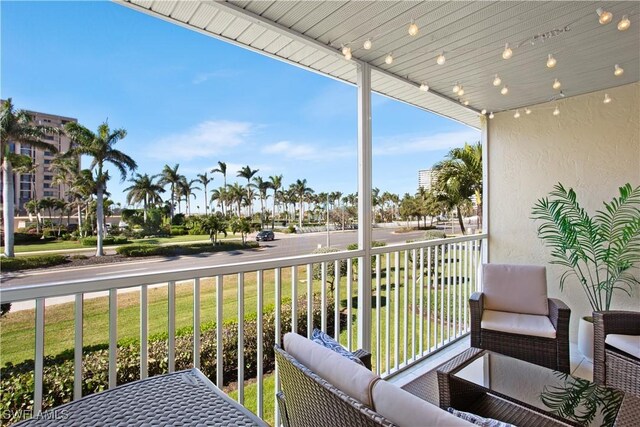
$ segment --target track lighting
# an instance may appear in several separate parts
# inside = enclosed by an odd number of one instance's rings
[[[429,88],[428,84],[423,82],[420,86],[419,89],[426,92],[430,89]]]
[[[556,106],[553,112],[554,117],[555,116],[558,116],[560,114],[560,110],[559,110],[558,106]]]
[[[346,60],[351,60],[352,58],[352,54],[351,49],[352,48],[344,46],[346,47],[343,47],[342,52]]]
[[[500,77],[496,74],[493,81],[493,86],[498,86],[500,85],[502,81]]]
[[[394,57],[393,59],[392,53],[389,53],[385,58],[385,63],[389,65],[393,63]]]
[[[511,48],[509,47],[509,43],[505,43],[505,48],[502,54],[502,58],[506,60],[511,58],[513,54],[513,52]]]
[[[419,31],[419,29],[417,25],[412,21],[408,28],[408,34],[413,37],[417,35]]]
[[[520,117],[520,113],[519,110],[516,110],[515,115],[514,113],[514,118],[516,118],[516,119]]]
[[[487,111],[486,109],[482,109],[481,112],[482,115],[485,115]]]
[[[624,70],[623,68],[618,65],[620,64],[615,64],[614,69],[614,75],[617,76],[622,76],[624,72]]]
[[[630,26],[630,20],[629,20],[627,15],[624,15],[619,23],[618,23],[617,27],[619,31],[626,31]]]
[[[492,111],[489,115],[489,119],[493,119],[494,118],[494,114]]]
[[[469,105],[469,101],[468,100],[464,100],[463,103],[463,105],[467,106]]]
[[[607,24],[612,21],[613,16],[611,12],[605,11],[601,8],[596,9],[596,11],[599,17],[599,23],[603,25]]]
[[[525,114],[529,115],[532,112],[531,109],[527,108],[525,108]]]
[[[444,55],[444,52],[441,52],[436,59],[436,63],[439,65],[443,65],[445,63],[446,59]]]
[[[549,54],[548,57],[546,64],[546,65],[548,68],[552,68],[556,66],[557,62],[557,61],[553,56],[552,54]]]
[[[463,87],[461,85],[457,93],[458,96],[463,96],[465,92]]]
[[[559,90],[561,87],[561,82],[556,78],[553,83],[552,86],[553,89],[555,90]]]
[[[606,104],[610,103],[612,99],[611,99],[609,95],[605,93],[605,94],[604,98],[603,103]]]
[[[506,85],[504,86],[503,86],[500,92],[503,96],[504,95],[508,94],[509,89],[508,88]]]
[[[453,87],[452,89],[453,93],[457,94],[461,87],[457,82]]]

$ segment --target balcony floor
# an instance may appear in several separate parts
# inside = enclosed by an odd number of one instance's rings
[[[410,368],[388,378],[388,381],[400,387],[410,382],[424,374],[434,369],[441,364],[447,361],[470,347],[470,337],[466,336],[453,344],[417,363]],[[593,363],[582,355],[579,351],[576,343],[570,343],[570,366],[572,375],[592,381],[593,379]]]

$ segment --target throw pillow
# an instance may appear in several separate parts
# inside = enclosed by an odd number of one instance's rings
[[[497,420],[494,419],[481,417],[475,414],[467,412],[459,411],[451,407],[446,410],[452,414],[460,418],[470,422],[476,425],[486,427],[516,427],[514,425]]]
[[[336,341],[331,337],[322,331],[318,329],[314,329],[312,333],[311,339],[316,343],[321,345],[361,365],[364,366],[361,360],[354,356],[353,353],[344,348],[341,344]]]

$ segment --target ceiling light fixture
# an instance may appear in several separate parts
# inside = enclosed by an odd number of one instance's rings
[[[557,106],[556,106],[553,112],[554,117],[555,116],[558,116],[560,113],[559,107]]]
[[[505,48],[502,54],[502,58],[506,60],[511,58],[513,54],[513,52],[511,48],[509,47],[509,43],[505,43]]]
[[[392,53],[389,53],[385,58],[385,63],[389,65],[392,64],[394,59]]]
[[[439,65],[443,65],[446,61],[446,59],[444,55],[444,52],[441,52],[436,59],[436,63]]]
[[[549,54],[548,57],[546,64],[546,65],[548,68],[552,68],[556,66],[557,62],[557,61],[553,56],[552,54]]]
[[[459,83],[456,83],[453,87],[452,89],[453,93],[454,93],[458,94],[457,93],[460,89],[461,85],[460,87]]]
[[[624,15],[619,23],[618,23],[617,27],[619,31],[626,31],[630,26],[630,20],[629,20],[627,15]]]
[[[500,85],[502,81],[500,77],[496,74],[493,81],[493,86],[497,86],[496,87]]]
[[[531,109],[527,108],[525,108],[525,114],[529,115],[532,112]]]
[[[469,101],[468,100],[464,100],[463,103],[463,105],[467,106],[469,105]]]
[[[553,83],[552,86],[553,89],[558,90],[561,88],[561,82],[556,78]]]
[[[515,115],[514,113],[514,118],[516,118],[516,119],[520,117],[520,113],[519,110],[516,110]]]
[[[350,60],[352,59],[352,55],[351,48],[349,47],[343,47],[342,52],[346,60]]]
[[[605,11],[601,8],[596,9],[596,11],[599,17],[599,23],[603,25],[607,24],[612,21],[613,16],[611,12]]]
[[[458,96],[463,96],[465,92],[463,86],[460,86],[460,87],[457,93]]]
[[[618,65],[620,64],[615,64],[614,69],[614,75],[617,76],[622,76],[624,72],[624,70],[623,68]]]
[[[482,109],[481,112],[482,115],[485,115],[487,111],[486,109]]]
[[[489,119],[493,119],[494,118],[494,114],[492,111],[489,115]]]
[[[503,86],[500,92],[503,96],[504,95],[508,94],[509,90],[507,86],[505,86],[507,85]]]
[[[609,95],[605,93],[605,94],[604,98],[603,103],[606,104],[610,103],[612,99],[611,99]]]
[[[423,82],[420,86],[419,89],[426,92],[429,90],[429,87],[427,83]]]
[[[413,21],[413,19],[408,28],[408,34],[413,37],[417,35],[419,31],[419,30],[418,26]]]
[[[366,50],[370,50],[372,47],[372,43],[371,39],[368,39],[364,42],[363,47]]]

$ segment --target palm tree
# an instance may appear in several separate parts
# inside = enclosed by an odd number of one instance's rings
[[[40,212],[42,208],[39,200],[35,199],[32,199],[26,202],[24,206],[27,211],[30,215],[36,215],[36,233],[39,234],[40,232],[41,219],[40,218]]]
[[[21,156],[13,152],[12,143],[19,143],[23,146],[33,147],[57,153],[57,148],[53,145],[40,140],[48,133],[59,133],[59,129],[50,127],[31,124],[33,117],[25,110],[15,110],[11,98],[3,101],[0,110],[0,162],[2,166],[3,190],[3,215],[5,256],[14,258],[14,223],[15,207],[13,163]]]
[[[205,211],[205,215],[208,215],[208,207],[209,203],[208,194],[207,188],[209,183],[213,182],[213,177],[209,177],[207,172],[203,173],[205,174],[198,174],[197,177],[197,181],[201,183],[202,184],[204,189]]]
[[[164,186],[168,184],[170,187],[171,196],[170,211],[170,218],[172,222],[173,220],[175,205],[176,193],[176,189],[180,181],[181,181],[182,175],[178,173],[179,164],[175,164],[173,168],[168,165],[165,165],[161,173],[161,178],[159,184]]]
[[[238,213],[238,217],[242,216],[241,215],[241,209],[242,203],[245,199],[247,194],[242,186],[239,183],[229,184],[227,191],[229,203],[237,203]]]
[[[220,187],[217,189],[212,190],[210,199],[209,203],[213,203],[216,202],[218,206],[222,206],[222,215],[225,216],[224,207],[224,203],[226,199],[227,201],[228,195],[228,190],[224,187]]]
[[[291,186],[298,199],[299,205],[299,225],[302,229],[303,215],[303,204],[306,198],[314,192],[310,187],[307,187],[307,180],[305,179],[301,180],[299,179],[293,184]]]
[[[196,197],[193,190],[200,190],[200,188],[194,185],[199,180],[188,180],[183,176],[179,183],[178,187],[181,195],[185,197],[186,207],[186,215],[190,217],[190,202],[191,196]]]
[[[90,171],[96,169],[97,197],[96,215],[97,219],[97,247],[96,256],[104,255],[103,249],[104,219],[104,197],[108,175],[104,169],[106,163],[112,164],[120,173],[122,182],[126,179],[127,171],[134,171],[137,167],[136,162],[126,154],[113,147],[117,142],[126,137],[127,133],[125,129],[118,129],[111,131],[107,122],[102,123],[95,134],[85,127],[76,123],[70,122],[65,125],[65,130],[72,143],[72,148],[66,153],[70,156],[87,155],[93,157],[90,167]]]
[[[212,173],[221,173],[223,176],[223,185],[226,190],[227,187],[227,183],[226,179],[227,173],[227,166],[226,162],[218,161],[218,168],[215,168],[210,171]],[[222,203],[222,212],[224,216],[225,210],[225,198],[221,199]]]
[[[464,147],[451,149],[446,159],[433,166],[434,170],[438,171],[438,177],[436,185],[438,192],[438,199],[451,209],[455,208],[457,212],[461,231],[464,235],[465,229],[461,211],[461,207],[465,202],[470,201],[475,196],[479,207],[477,211],[481,212],[482,186],[482,147],[479,142],[472,145],[465,143]]]
[[[63,186],[69,196],[68,193],[80,171],[80,163],[78,157],[68,157],[57,155],[51,163],[50,170],[54,173],[52,181],[53,184]]]
[[[253,202],[253,198],[250,192],[251,186],[252,188],[251,180],[254,176],[259,170],[259,169],[252,170],[248,165],[242,168],[237,172],[237,177],[241,177],[247,179],[247,183],[246,187],[249,211],[248,212],[248,216],[251,217],[252,213],[251,206]]]
[[[282,186],[283,175],[269,176],[269,180],[272,190],[273,188],[273,205],[272,226],[272,230],[275,226],[276,206],[279,197],[280,189]]]
[[[143,221],[146,225],[147,219],[147,212],[150,204],[157,204],[163,202],[160,193],[162,193],[166,190],[158,183],[154,182],[155,176],[136,174],[136,177],[128,180],[134,184],[123,190],[128,192],[126,202],[129,204],[143,203]]]
[[[255,187],[257,188],[260,199],[261,209],[260,217],[261,221],[261,229],[264,228],[264,203],[268,197],[267,192],[271,187],[271,183],[268,181],[264,181],[262,177],[257,176],[252,179],[255,183]]]
[[[85,214],[89,216],[89,204],[92,197],[97,191],[97,185],[90,170],[86,169],[82,169],[75,178],[71,186],[69,194],[73,199],[77,209],[78,221],[78,230],[81,236],[83,232],[82,221],[82,209],[85,205]]]

